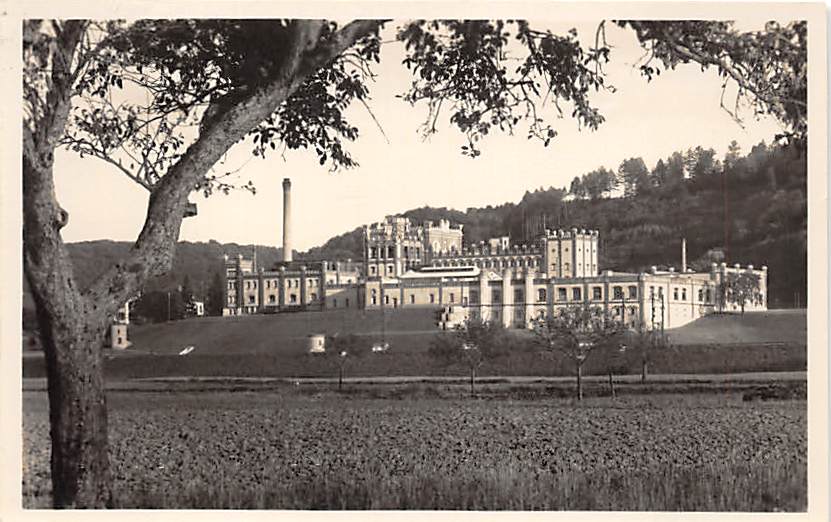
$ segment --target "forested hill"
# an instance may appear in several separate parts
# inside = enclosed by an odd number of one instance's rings
[[[725,248],[725,222],[729,222],[727,262],[770,267],[770,306],[794,306],[796,297],[804,307],[806,293],[807,249],[806,165],[804,155],[796,151],[760,144],[744,157],[734,147],[723,160],[717,160],[712,151],[699,148],[674,154],[649,170],[639,158],[627,159],[614,171],[602,167],[573,180],[568,190],[553,188],[528,191],[519,203],[468,209],[464,212],[442,208],[418,208],[402,213],[417,222],[446,218],[465,225],[466,244],[501,235],[510,235],[515,243],[534,237],[543,228],[592,228],[601,231],[601,268],[632,271],[647,269],[650,265],[680,266],[680,239],[686,236],[689,265],[705,269],[711,260],[720,261]],[[167,275],[150,281],[145,290],[171,290],[182,284],[186,275],[195,294],[205,295],[215,274],[222,272],[222,254],[253,253],[253,245],[223,244],[213,241],[206,243],[179,242],[172,271]],[[79,285],[86,286],[127,253],[129,242],[96,241],[68,244]],[[362,237],[359,228],[333,238],[308,252],[295,254],[295,258],[361,259]],[[278,248],[257,246],[258,263],[262,266],[272,266],[281,254]],[[728,206],[725,220],[725,193]]]
[[[686,237],[688,263],[696,269],[706,269],[711,261],[769,266],[770,273],[770,307],[805,306],[807,281],[807,236],[806,163],[803,150],[758,144],[744,156],[733,143],[723,160],[716,158],[714,150],[696,147],[661,160],[650,170],[640,157],[627,159],[614,170],[603,167],[575,178],[567,189],[549,188],[527,192],[519,203],[468,209],[464,212],[443,208],[418,208],[401,213],[417,222],[446,218],[465,225],[465,243],[470,244],[499,235],[510,235],[514,243],[529,240],[545,228],[592,228],[601,231],[601,267],[615,270],[638,271],[654,265],[680,267],[681,239]],[[356,229],[331,239],[309,253],[315,257],[360,257],[362,242],[361,229]]]

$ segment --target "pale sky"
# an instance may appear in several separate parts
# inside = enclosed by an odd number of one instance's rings
[[[251,142],[236,145],[217,169],[221,172],[241,168],[238,179],[243,183],[251,179],[258,189],[255,196],[244,190],[206,198],[196,193],[190,199],[198,204],[199,216],[184,220],[180,240],[233,242],[280,246],[282,230],[282,179],[289,176],[293,182],[293,248],[302,251],[321,244],[329,238],[391,214],[426,205],[459,209],[519,201],[526,191],[542,187],[567,187],[573,178],[601,166],[616,169],[625,158],[641,155],[650,169],[658,159],[698,145],[715,148],[720,159],[734,138],[745,153],[760,140],[769,143],[782,126],[770,118],[758,120],[745,109],[743,129],[720,107],[721,81],[713,70],[702,74],[698,66],[682,66],[647,83],[634,65],[643,53],[631,31],[607,27],[607,42],[613,46],[607,81],[616,87],[616,93],[596,93],[591,100],[607,119],[597,131],[578,130],[576,122],[568,117],[553,122],[559,134],[546,149],[537,140],[527,140],[522,126],[515,136],[493,134],[479,144],[483,155],[473,160],[459,153],[466,139],[449,124],[449,113],[444,113],[439,133],[425,143],[417,132],[427,112],[425,106],[411,106],[394,95],[404,93],[411,77],[400,62],[404,52],[398,43],[384,44],[376,83],[370,84],[371,107],[389,140],[389,144],[361,105],[355,104],[347,113],[362,132],[357,141],[346,145],[361,166],[331,174],[312,153],[288,150],[284,159],[277,154],[251,158]],[[60,151],[55,162],[57,197],[71,216],[62,236],[69,242],[98,239],[135,241],[144,221],[148,193],[105,162]],[[584,44],[592,41],[597,24],[531,24],[537,27],[548,27],[561,34],[575,25]],[[548,116],[555,118],[554,106],[547,106]]]

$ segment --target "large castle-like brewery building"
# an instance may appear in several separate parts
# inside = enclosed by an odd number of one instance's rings
[[[531,244],[512,245],[508,236],[464,246],[463,227],[444,220],[416,224],[406,217],[390,216],[380,222],[364,226],[363,261],[293,261],[291,255],[290,180],[284,180],[283,260],[268,271],[256,265],[256,258],[226,258],[226,304],[223,315],[348,308],[392,311],[404,308],[427,307],[440,311],[439,326],[446,328],[470,318],[501,322],[507,328],[530,328],[534,319],[555,314],[560,307],[599,306],[619,320],[632,326],[641,325],[648,329],[676,328],[713,312],[738,310],[738,304],[726,301],[719,289],[730,273],[750,272],[758,276],[761,299],[746,304],[747,311],[767,309],[767,267],[712,264],[709,272],[695,272],[687,268],[684,246],[680,271],[652,269],[642,273],[615,272],[599,268],[599,232],[591,229],[547,230]]]

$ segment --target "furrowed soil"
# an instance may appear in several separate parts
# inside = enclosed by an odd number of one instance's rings
[[[580,403],[542,393],[527,395],[507,385],[500,394],[483,389],[478,397],[465,397],[466,388],[415,383],[386,388],[378,384],[338,394],[330,385],[290,385],[255,391],[112,391],[109,395],[111,456],[115,503],[122,508],[357,509],[804,511],[807,505],[806,403],[804,399],[749,400],[746,393],[724,390],[707,394],[651,394],[588,398]],[[25,508],[49,507],[50,498],[47,400],[43,391],[24,391],[23,427],[24,443],[23,495]]]

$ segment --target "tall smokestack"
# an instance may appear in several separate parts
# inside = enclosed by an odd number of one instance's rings
[[[282,185],[283,187],[283,219],[282,258],[283,262],[292,262],[291,231],[291,182],[289,178],[284,178]]]
[[[687,264],[686,243],[686,239],[682,237],[682,250],[681,254],[682,258],[682,270],[681,268],[682,273],[686,273],[687,271]]]

